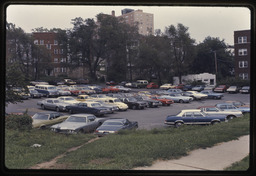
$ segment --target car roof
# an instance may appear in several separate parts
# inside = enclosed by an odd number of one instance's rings
[[[215,109],[215,106],[201,106],[196,109],[205,108],[213,108],[214,107]]]
[[[88,114],[83,113],[79,114],[73,114],[69,116],[74,116],[79,117],[84,116],[88,117],[86,116],[95,116],[92,114]]]
[[[115,118],[117,119],[109,119],[104,122],[123,122],[127,120],[128,119],[119,118]]]
[[[197,112],[201,112],[201,110],[199,109],[184,109],[186,110],[182,110],[182,112],[191,112],[192,111]]]

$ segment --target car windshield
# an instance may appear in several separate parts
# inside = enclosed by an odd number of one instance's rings
[[[103,125],[106,126],[121,126],[124,125],[120,122],[104,122]]]
[[[65,101],[74,100],[76,100],[74,98],[70,97],[69,98],[65,98]]]
[[[220,88],[224,88],[226,86],[222,85],[217,86]]]
[[[249,87],[244,87],[241,89],[249,89]]]
[[[92,103],[91,106],[94,107],[101,107],[101,104],[99,103]]]
[[[37,113],[31,118],[38,120],[48,120],[49,118],[49,114],[41,114]]]
[[[65,121],[68,122],[86,122],[86,118],[85,117],[77,116],[71,116]]]
[[[49,90],[56,90],[56,87],[48,87]]]
[[[38,93],[38,91],[34,90],[30,90],[30,93]]]
[[[136,99],[132,97],[126,99],[128,99],[128,101],[134,101],[132,102],[136,101]]]

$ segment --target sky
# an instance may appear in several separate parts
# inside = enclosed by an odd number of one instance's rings
[[[114,10],[116,16],[121,15],[121,10],[125,8],[130,8],[135,10],[140,9],[147,13],[152,13],[154,16],[154,29],[160,29],[164,33],[165,28],[171,25],[177,26],[178,22],[189,28],[190,37],[196,40],[196,43],[201,43],[208,36],[213,37],[217,37],[221,40],[223,40],[230,45],[234,45],[234,31],[251,29],[251,11],[246,7],[213,7],[171,6],[99,6],[65,5],[9,5],[6,9],[6,19],[8,23],[12,23],[21,28],[27,33],[31,33],[33,29],[40,27],[50,29],[55,28],[68,29],[72,28],[71,20],[77,17],[82,17],[83,19],[92,18],[96,19],[96,15],[100,13],[108,14],[110,15],[112,10]]]

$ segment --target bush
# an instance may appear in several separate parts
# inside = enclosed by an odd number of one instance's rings
[[[28,130],[32,129],[32,118],[26,113],[22,114],[24,115],[19,115],[11,114],[6,116],[5,121],[5,125],[6,129],[23,130]]]

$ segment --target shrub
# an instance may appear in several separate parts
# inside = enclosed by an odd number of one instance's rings
[[[26,113],[25,113],[21,115],[11,114],[6,116],[5,119],[5,126],[7,129],[22,130],[28,130],[32,129],[32,118]]]

